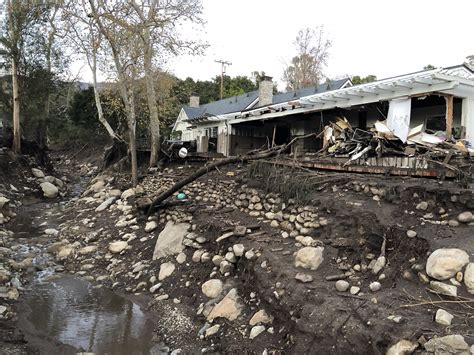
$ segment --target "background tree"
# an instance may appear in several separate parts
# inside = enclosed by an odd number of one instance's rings
[[[369,75],[365,77],[363,77],[356,75],[357,76],[352,76],[351,80],[354,85],[357,85],[366,83],[373,82],[377,80],[377,76],[373,75]]]
[[[294,90],[318,84],[322,81],[324,68],[326,67],[330,49],[332,42],[326,36],[323,26],[319,26],[314,29],[307,28],[300,30],[294,42],[297,53],[290,61],[290,63],[285,65],[283,76],[283,81],[285,82],[287,90]]]
[[[424,65],[423,70],[431,70],[436,69],[436,67],[430,64],[429,64],[425,66]]]

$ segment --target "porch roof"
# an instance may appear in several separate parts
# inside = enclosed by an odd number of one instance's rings
[[[300,99],[240,112],[232,117],[224,117],[220,119],[227,119],[232,124],[255,120],[268,119],[301,113],[306,113],[326,110],[336,108],[346,108],[371,103],[390,100],[402,97],[410,97],[435,92],[452,95],[463,98],[468,97],[474,97],[474,73],[463,65],[453,67],[441,68],[413,73],[332,91],[305,96]]]

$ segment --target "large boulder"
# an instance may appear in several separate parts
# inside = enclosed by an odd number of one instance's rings
[[[308,269],[315,270],[319,267],[323,260],[323,252],[324,248],[320,247],[304,247],[297,252],[295,260],[295,267],[302,267]]]
[[[469,262],[469,255],[464,251],[460,249],[450,248],[442,248],[434,251],[428,258],[426,265],[426,271],[429,276],[435,279],[440,280],[445,280],[451,278],[456,275],[457,272],[461,271],[464,266]]]
[[[174,255],[178,254],[184,250],[183,240],[188,231],[191,225],[187,223],[181,223],[175,224],[169,221],[163,230],[159,235],[155,247],[153,255],[153,260],[159,259],[163,257]]]
[[[51,183],[49,182],[44,182],[40,184],[41,190],[42,188],[43,193],[46,198],[56,198],[58,195],[59,191],[57,187]]]

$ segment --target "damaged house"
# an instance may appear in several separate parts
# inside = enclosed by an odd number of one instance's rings
[[[417,72],[354,86],[348,78],[297,91],[273,95],[273,84],[270,77],[263,77],[259,90],[200,106],[198,96],[191,97],[189,106],[182,109],[173,129],[181,132],[181,140],[196,141],[198,153],[216,152],[226,156],[234,156],[274,144],[283,144],[296,137],[310,136],[300,139],[292,147],[292,161],[304,166],[335,170],[378,172],[384,173],[389,167],[392,173],[407,175],[437,176],[441,167],[453,176],[457,169],[449,165],[458,155],[465,158],[474,152],[474,73],[464,65]]]

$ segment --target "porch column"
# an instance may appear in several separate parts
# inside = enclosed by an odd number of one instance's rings
[[[474,144],[474,98],[464,98],[462,101],[462,109],[461,124],[465,130],[465,139]]]

